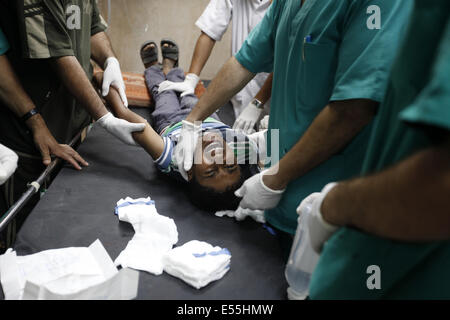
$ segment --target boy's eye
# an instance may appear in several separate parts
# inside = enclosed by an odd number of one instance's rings
[[[205,176],[208,177],[212,177],[216,174],[216,170],[209,170],[205,172]]]

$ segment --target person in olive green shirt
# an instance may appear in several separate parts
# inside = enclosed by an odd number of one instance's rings
[[[372,121],[376,109],[384,94],[388,73],[412,6],[412,1],[370,0],[357,1],[311,0],[275,0],[260,23],[251,33],[238,53],[227,62],[209,86],[207,91],[187,118],[183,134],[187,143],[180,141],[175,152],[184,163],[184,170],[189,169],[191,156],[189,136],[195,131],[194,122],[204,119],[249,81],[258,72],[274,72],[269,130],[279,129],[279,141],[271,141],[271,134],[268,135],[269,158],[273,155],[272,148],[279,154],[281,160],[274,159],[267,165],[268,169],[246,181],[236,195],[243,197],[241,207],[253,209],[270,209],[265,212],[267,222],[279,230],[278,234],[294,234],[297,226],[297,216],[296,211],[299,201],[331,180],[348,178],[359,173],[366,149]],[[369,22],[372,14],[367,11],[373,5],[377,5],[381,12],[380,29],[373,28]],[[292,239],[287,235],[286,248],[287,253]]]
[[[0,74],[0,100],[12,111],[19,117],[35,108],[35,106],[22,87],[5,53],[9,50],[9,45],[0,27],[0,70],[2,70]],[[54,155],[63,159],[71,163],[73,167],[79,170],[81,169],[81,165],[86,166],[87,162],[74,150],[70,146],[62,144],[58,144],[48,129],[43,118],[39,113],[25,121],[27,128],[32,132],[33,140],[42,157],[43,164],[48,165],[51,161],[50,155]],[[11,225],[8,225],[9,230],[0,235],[0,252],[10,244],[10,240],[7,239],[6,235],[11,234]],[[8,178],[15,172],[7,172],[7,177],[0,177],[0,186],[5,183],[9,184]],[[15,155],[17,160],[17,155],[12,151],[11,152]],[[5,167],[13,168],[11,165]],[[0,164],[0,170],[1,168],[3,164]]]
[[[310,286],[310,298],[315,299],[450,299],[450,77],[450,2],[446,0],[416,0],[407,35],[393,66],[386,95],[379,109],[360,177],[339,183],[312,203],[313,211],[312,215],[320,218],[310,220],[311,241],[319,248],[323,248],[319,262],[313,274]],[[341,227],[336,233],[329,232],[330,226]],[[375,266],[374,271],[368,270],[369,266]]]
[[[95,0],[60,0],[56,1],[40,0],[25,0],[21,1],[0,1],[0,25],[10,44],[10,48],[7,53],[8,59],[35,107],[32,113],[19,114],[0,101],[0,142],[16,152],[19,156],[18,168],[8,183],[0,191],[0,213],[3,214],[19,197],[25,190],[27,183],[35,180],[45,168],[31,133],[25,122],[36,117],[40,114],[53,137],[60,143],[67,143],[80,131],[92,121],[91,117],[112,134],[128,144],[135,144],[131,132],[144,130],[145,124],[136,125],[114,117],[106,108],[91,83],[92,73],[91,58],[106,70],[102,90],[104,95],[108,93],[110,85],[116,87],[119,91],[125,106],[127,103],[119,63],[115,57],[108,38],[105,33],[106,25],[99,13]]]
[[[9,45],[0,27],[0,68],[2,71],[0,74],[0,100],[12,111],[19,117],[27,113],[31,110],[35,108],[35,106],[23,88],[8,59],[5,54],[9,49]],[[80,164],[87,165],[87,164],[78,153],[69,146],[58,144],[47,128],[45,122],[40,114],[36,115],[28,119],[25,123],[32,133],[34,142],[39,150],[43,160],[44,165],[49,165],[51,160],[50,156],[51,154],[59,157],[71,163],[74,168],[81,169]]]

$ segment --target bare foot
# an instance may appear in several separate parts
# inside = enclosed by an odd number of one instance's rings
[[[155,44],[151,43],[147,45],[143,48],[143,51],[152,50],[155,48]],[[158,63],[158,62],[156,59],[155,61],[148,63],[144,64],[144,65],[146,69]]]
[[[168,74],[171,69],[173,69],[174,65],[175,65],[176,61],[168,58],[163,58],[163,63],[162,61],[163,68],[163,72],[166,76]],[[173,46],[167,43],[165,43],[164,45],[163,43],[163,48],[166,48],[173,47]]]

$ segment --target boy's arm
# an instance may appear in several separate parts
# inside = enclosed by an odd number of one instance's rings
[[[141,132],[134,132],[132,135],[134,140],[145,149],[146,152],[155,160],[156,160],[160,157],[164,150],[164,142],[160,135],[154,131],[152,127],[147,122],[145,119],[125,107],[118,92],[114,87],[104,98],[106,100],[108,108],[112,111],[114,115],[131,123],[145,123],[146,125],[145,129]],[[99,72],[93,76],[97,86],[101,88],[103,77],[103,72]]]

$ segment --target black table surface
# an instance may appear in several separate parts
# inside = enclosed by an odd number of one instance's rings
[[[277,239],[260,224],[248,218],[240,223],[229,217],[222,218],[216,217],[213,213],[200,210],[191,204],[185,192],[185,186],[169,179],[157,171],[152,160],[143,149],[123,144],[95,124],[78,151],[91,165],[79,172],[66,165],[57,176],[48,190],[29,216],[20,230],[14,247],[18,255],[25,255],[39,252],[43,250],[70,247],[86,247],[99,238],[113,261],[135,234],[131,225],[120,221],[113,213],[116,202],[120,199],[129,196],[133,198],[150,196],[155,202],[159,214],[173,218],[177,226],[179,237],[178,246],[192,240],[205,241],[213,245],[228,248],[232,255],[230,271],[222,278],[199,290],[192,287],[180,280],[165,273],[159,276],[140,271],[138,299],[180,300],[269,300],[278,300],[285,299],[287,286],[284,276],[284,263]],[[138,113],[149,120],[149,109],[132,109]]]

